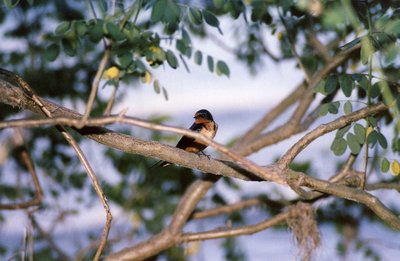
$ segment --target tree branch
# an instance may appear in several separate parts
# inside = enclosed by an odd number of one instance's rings
[[[284,212],[264,221],[254,225],[247,225],[242,227],[232,228],[221,228],[204,232],[194,233],[186,233],[182,234],[180,241],[183,242],[205,240],[237,236],[242,235],[250,235],[266,229],[279,224],[283,223],[289,215],[289,212]]]
[[[8,204],[0,204],[0,210],[11,210],[28,208],[32,206],[37,206],[41,204],[43,197],[43,192],[36,172],[35,167],[29,154],[24,144],[22,136],[17,134],[20,137],[16,137],[16,144],[21,150],[21,157],[23,162],[31,176],[34,186],[35,191],[33,199],[25,202]]]
[[[253,206],[259,205],[264,203],[261,199],[257,198],[253,198],[251,199],[243,200],[239,202],[232,204],[214,208],[197,212],[196,212],[192,215],[192,219],[202,219],[206,218],[223,214],[228,214],[241,209],[247,208]]]
[[[273,130],[255,138],[240,149],[240,154],[246,156],[251,154],[267,146],[271,145],[288,138],[293,135],[303,131],[304,126],[301,125],[301,121],[304,115],[307,111],[313,99],[314,94],[314,90],[318,83],[333,70],[348,59],[352,53],[359,50],[362,45],[358,44],[346,50],[341,52],[332,58],[331,62],[327,64],[319,71],[314,74],[311,79],[306,91],[303,94],[303,96],[295,111],[287,122]]]
[[[296,172],[291,170],[287,170],[287,175],[288,179],[291,179],[299,185],[297,186],[305,186],[312,189],[325,193],[357,202],[363,204],[369,208],[380,218],[394,229],[396,230],[400,230],[400,218],[393,213],[387,207],[383,205],[379,199],[372,195],[362,190],[345,186],[343,185],[332,183],[315,178],[310,177],[300,172]]]
[[[145,241],[138,244],[132,247],[129,247],[121,250],[108,256],[105,260],[143,260],[180,243],[180,235],[184,226],[197,204],[199,200],[203,198],[206,193],[215,183],[220,178],[210,175],[206,175],[202,180],[198,180],[191,184],[180,201],[176,209],[169,226],[158,234]]]
[[[81,120],[80,127],[84,126],[86,121],[89,117],[96,97],[100,82],[102,76],[109,58],[110,58],[111,54],[111,47],[106,46],[106,50],[105,51],[102,59],[100,62],[99,66],[92,84],[89,99],[87,103],[85,112]]]
[[[325,134],[348,125],[348,124],[378,113],[387,110],[388,106],[383,103],[378,103],[364,108],[354,112],[347,115],[342,116],[331,122],[326,124],[323,124],[319,126],[305,135],[286,152],[281,158],[278,162],[282,168],[286,168],[300,152],[308,146],[311,142]]]

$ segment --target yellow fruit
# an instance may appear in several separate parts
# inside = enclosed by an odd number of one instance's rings
[[[398,176],[400,173],[400,163],[396,160],[395,160],[391,163],[390,168],[391,174],[394,176]]]
[[[115,66],[114,66],[110,67],[110,68],[106,70],[105,75],[108,79],[113,80],[118,79],[119,77],[120,72],[118,68]]]
[[[162,52],[160,48],[156,46],[151,46],[149,49],[152,53],[159,54]]]
[[[143,83],[147,84],[151,82],[152,80],[152,76],[150,72],[148,71],[147,70],[144,76],[140,78],[142,82]]]
[[[375,129],[373,127],[369,126],[366,131],[366,137],[368,137],[368,135]]]

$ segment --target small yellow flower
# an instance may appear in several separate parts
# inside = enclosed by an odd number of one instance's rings
[[[143,83],[147,84],[151,82],[152,80],[152,76],[150,72],[148,71],[146,71],[145,75],[140,78],[142,82]]]
[[[400,173],[400,163],[396,160],[395,160],[391,163],[390,170],[392,175],[394,176],[398,176]]]
[[[370,136],[368,135],[375,129],[373,127],[369,126],[366,131],[366,137]]]
[[[116,66],[114,66],[110,67],[110,68],[106,70],[105,75],[108,79],[113,80],[115,80],[119,78],[120,71],[119,70]]]
[[[151,46],[149,49],[152,53],[159,54],[162,52],[160,48],[156,46]]]

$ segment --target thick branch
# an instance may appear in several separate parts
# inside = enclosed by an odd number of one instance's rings
[[[339,197],[351,200],[363,204],[369,208],[380,218],[394,229],[400,230],[400,218],[395,215],[392,211],[382,204],[380,200],[374,196],[362,190],[345,186],[343,185],[332,183],[318,179],[310,177],[299,172],[288,170],[288,179],[292,179],[293,181],[297,182],[298,186],[305,186],[312,189],[325,193]]]
[[[79,133],[108,146],[122,150],[126,152],[144,155],[147,156],[158,157],[163,160],[198,169],[204,172],[223,175],[215,172],[220,170],[223,164],[219,164],[219,166],[210,166],[210,161],[201,163],[198,156],[175,148],[169,147],[166,151],[167,146],[154,142],[148,142],[133,138],[127,135],[118,134],[104,128],[92,127],[85,127],[81,129],[76,129]],[[268,180],[284,184],[284,180],[277,174],[260,167],[236,153],[219,144],[199,133],[184,129],[173,127],[160,125],[130,117],[114,116],[107,119],[90,120],[95,125],[102,125],[107,123],[120,122],[127,123],[151,129],[170,131],[196,138],[208,143],[219,151],[242,164],[235,169],[245,169],[264,180]],[[11,98],[6,101],[11,105],[18,105],[31,111],[40,113],[42,108],[31,102],[29,98],[25,97],[20,88],[14,87],[7,85],[3,86],[0,79],[0,94],[4,89]],[[80,118],[80,114],[45,100],[41,99],[45,107],[52,113],[53,117],[62,117],[73,118],[59,120],[58,124],[62,123],[66,125],[76,126],[79,122]],[[179,151],[179,154],[185,154],[190,155],[190,161],[186,160],[179,155],[179,157],[170,151],[172,150]],[[16,95],[20,104],[16,104],[12,101],[17,100]],[[233,173],[226,176],[239,176]],[[52,121],[43,121],[49,124]],[[29,122],[29,124],[38,124],[33,122]],[[231,173],[233,169],[229,168]],[[7,126],[6,122],[3,126]],[[247,173],[243,176],[248,176]]]

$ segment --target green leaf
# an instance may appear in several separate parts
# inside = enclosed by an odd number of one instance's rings
[[[200,25],[202,22],[203,17],[201,11],[197,8],[195,8],[189,7],[189,18],[192,23],[198,25]]]
[[[89,31],[89,38],[92,42],[96,43],[100,41],[102,39],[103,35],[103,21],[99,20],[95,23],[94,23]]]
[[[133,57],[131,53],[130,52],[126,52],[122,54],[123,55],[118,56],[118,59],[119,63],[122,68],[126,68],[131,65],[133,61]]]
[[[106,30],[110,36],[114,41],[121,41],[126,39],[125,35],[122,32],[119,28],[118,26],[113,23],[109,22],[110,23],[106,23]]]
[[[351,133],[348,133],[346,137],[347,141],[347,143],[352,153],[356,155],[360,152],[361,148],[361,147],[357,140],[355,135]]]
[[[343,155],[346,150],[347,146],[346,140],[340,137],[339,138],[335,138],[331,145],[330,149],[331,149],[336,156],[338,156]]]
[[[378,139],[378,132],[374,130],[368,135],[367,140],[367,142],[370,147],[372,147],[377,143]]]
[[[212,72],[214,71],[214,63],[213,59],[209,54],[207,57],[207,63],[209,71]]]
[[[165,23],[170,25],[178,23],[180,18],[180,10],[179,6],[174,2],[176,1],[168,0],[158,0],[153,6],[151,15],[151,19],[154,23],[161,22]]]
[[[388,145],[386,138],[382,133],[378,132],[377,135],[378,133],[377,138],[378,142],[383,149],[386,149]]]
[[[384,29],[384,32],[390,34],[391,34],[397,37],[400,35],[400,20],[396,20],[388,22]]]
[[[384,63],[388,65],[393,64],[398,56],[400,52],[400,48],[396,44],[392,44],[384,50]]]
[[[63,21],[65,22],[62,22],[57,26],[55,30],[55,34],[60,35],[61,35],[67,32],[70,28],[71,23],[67,21]]]
[[[365,76],[367,75],[359,74],[352,74],[351,77],[359,83],[360,87],[364,89],[365,90],[367,90],[368,82],[369,82],[367,77]]]
[[[157,78],[156,81],[155,79],[153,83],[154,91],[158,94],[159,94],[161,90],[161,87],[159,82]]]
[[[385,158],[383,158],[381,162],[381,171],[385,173],[388,172],[388,171],[390,167],[390,162]]]
[[[223,7],[224,3],[225,5],[225,0],[213,0],[213,3],[215,7],[219,8]]]
[[[176,49],[180,51],[181,53],[189,58],[191,58],[190,57],[192,53],[192,48],[186,44],[188,43],[187,42],[181,39],[178,39],[176,42]]]
[[[174,24],[178,23],[180,19],[180,12],[181,10],[175,1],[171,0],[168,0],[167,3],[166,8],[164,11],[164,15],[163,20],[165,23]]]
[[[181,29],[182,35],[182,40],[184,40],[186,44],[186,45],[190,45],[191,43],[191,39],[187,31],[183,28]]]
[[[367,37],[363,37],[361,41],[361,49],[360,53],[361,57],[361,60],[364,65],[368,63],[368,58],[369,60],[370,55],[372,55],[374,51],[374,49],[371,43],[369,38]]]
[[[340,104],[340,102],[336,101],[337,102],[333,102],[329,103],[329,105],[328,109],[329,113],[333,114],[337,114],[339,110]]]
[[[324,95],[328,95],[327,94],[325,91],[325,87],[326,81],[322,79],[317,85],[314,90],[316,91],[314,92],[320,93]]]
[[[76,21],[73,25],[74,29],[78,36],[82,37],[83,36],[87,33],[88,29],[88,28],[87,24],[83,21]]]
[[[15,0],[15,2],[14,2],[11,0],[3,0],[3,1],[7,8],[11,9],[14,8],[19,4],[20,0]]]
[[[58,44],[54,44],[54,43],[52,44],[46,48],[44,54],[45,59],[49,61],[54,61],[58,56],[60,52],[60,48]]]
[[[227,76],[228,78],[230,74],[229,68],[226,63],[222,61],[218,61],[216,65],[216,73],[219,75],[223,75],[223,74]]]
[[[135,71],[139,73],[140,74],[144,75],[146,72],[146,67],[142,61],[140,60],[135,60],[134,63],[135,67]]]
[[[153,6],[151,14],[151,18],[152,22],[156,23],[162,21],[164,14],[165,8],[166,10],[167,1],[163,0],[158,0]]]
[[[163,86],[162,89],[163,95],[165,99],[166,100],[168,101],[168,95],[167,91]]]
[[[332,75],[328,77],[326,81],[325,88],[325,92],[327,95],[333,93],[335,90],[337,86],[337,76],[333,75]]]
[[[366,132],[365,127],[360,124],[356,123],[353,128],[354,128],[355,136],[357,140],[360,144],[364,144],[366,137]]]
[[[200,65],[202,64],[202,58],[203,60],[202,52],[198,50],[197,50],[194,55],[194,60],[195,64]]]
[[[379,96],[381,94],[380,87],[379,89],[380,84],[381,83],[377,82],[375,83],[371,86],[370,93],[371,98],[375,98]]]
[[[367,119],[369,123],[372,127],[377,127],[377,125],[378,123],[376,118],[372,117],[368,117]]]
[[[203,10],[202,12],[205,22],[211,26],[216,27],[222,35],[222,32],[219,27],[220,24],[218,19],[217,18],[214,14],[206,10]]]
[[[344,135],[345,134],[346,134],[351,127],[350,123],[349,125],[347,125],[339,129],[336,134],[335,137],[343,137]]]
[[[174,53],[170,50],[169,49],[166,53],[166,58],[168,63],[172,68],[176,69],[178,66],[178,62],[176,57]]]
[[[344,105],[343,110],[346,115],[352,113],[353,109],[352,111],[352,103],[350,101],[346,101]]]
[[[340,47],[341,49],[345,50],[349,49],[354,46],[361,42],[361,38],[359,37],[357,38],[356,38]]]
[[[329,103],[324,103],[326,104],[322,104],[319,109],[319,113],[318,111],[319,116],[323,116],[327,115],[329,111],[328,112],[329,107]]]
[[[62,43],[63,49],[64,51],[67,55],[72,57],[76,55],[76,45],[72,40],[64,39],[63,39],[61,43]]]
[[[350,75],[340,75],[339,78],[339,83],[342,90],[346,97],[350,97],[351,95],[351,93],[354,87],[354,82]]]

